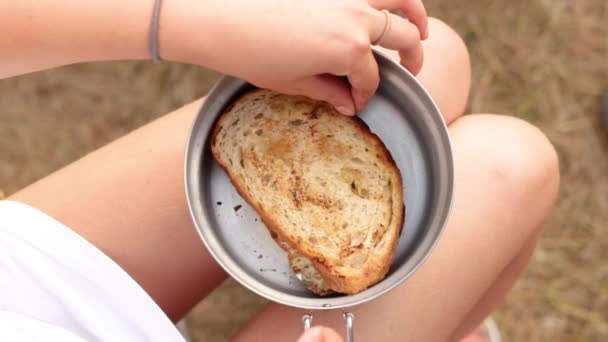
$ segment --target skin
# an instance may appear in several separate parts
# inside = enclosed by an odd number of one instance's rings
[[[403,57],[402,63],[415,74],[420,70],[422,63],[421,39],[427,38],[427,18],[421,0],[314,0],[304,1],[258,0],[253,7],[250,0],[206,0],[202,1],[164,1],[161,11],[159,37],[161,57],[168,60],[201,65],[247,80],[256,85],[290,94],[300,94],[332,103],[343,113],[351,115],[363,107],[374,93],[379,82],[376,62],[373,58],[370,43],[381,37],[386,21],[382,9],[398,9],[407,14],[411,21],[391,14],[392,28],[377,43],[400,52]],[[6,77],[60,65],[95,60],[140,59],[149,57],[147,36],[149,31],[153,1],[144,0],[122,1],[118,0],[88,1],[67,0],[63,2],[25,0],[17,2],[8,2],[0,7],[3,35],[0,39],[0,77]],[[340,81],[334,76],[345,76],[351,85]]]
[[[255,84],[288,93],[296,93],[328,101],[347,114],[363,107],[377,87],[377,67],[369,57],[372,42],[378,38],[385,23],[380,8],[400,8],[412,21],[394,18],[392,34],[383,37],[379,44],[401,50],[390,55],[414,72],[436,100],[449,126],[455,158],[455,197],[451,216],[442,239],[426,263],[408,281],[381,298],[355,308],[357,338],[364,340],[454,341],[466,334],[496,307],[525,268],[543,224],[554,203],[559,183],[558,161],[550,143],[539,130],[520,120],[498,115],[462,115],[468,96],[470,72],[467,50],[458,36],[446,25],[434,19],[428,22],[419,1],[297,1],[261,0],[244,12],[233,9],[248,5],[245,0],[209,1],[165,1],[163,7],[160,36],[161,56],[166,59],[203,65],[249,80]],[[14,194],[9,198],[42,209],[90,241],[131,275],[174,321],[179,319],[227,277],[204,248],[192,224],[183,191],[183,159],[185,143],[192,120],[201,102],[196,101],[143,127]],[[0,5],[3,34],[0,39],[0,77],[8,77],[37,70],[84,61],[148,58],[147,36],[152,1],[67,1],[59,2],[23,0]],[[271,303],[235,336],[234,340],[298,340],[302,311]],[[316,313],[314,323],[342,331],[342,319],[337,312]],[[308,341],[339,341],[331,329],[311,330]],[[330,75],[345,75],[350,82],[350,87]],[[298,44],[291,44],[288,37],[298,37]]]

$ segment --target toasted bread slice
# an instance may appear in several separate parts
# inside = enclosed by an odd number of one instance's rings
[[[212,155],[224,169],[243,198],[256,209],[275,240],[288,254],[291,267],[298,273],[313,292],[322,295],[334,292],[349,294],[357,293],[380,281],[389,269],[404,220],[404,205],[401,175],[389,152],[377,136],[358,118],[341,115],[327,104],[299,96],[282,95],[268,90],[257,89],[243,95],[223,113],[215,126],[211,142]]]

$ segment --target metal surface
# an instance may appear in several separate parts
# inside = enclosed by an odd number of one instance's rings
[[[437,241],[447,219],[451,203],[453,184],[453,162],[447,129],[442,117],[430,96],[408,72],[382,55],[376,54],[380,69],[381,83],[377,93],[366,108],[359,115],[382,140],[390,151],[402,174],[404,187],[406,211],[405,225],[391,269],[384,280],[366,290],[354,295],[317,296],[304,287],[289,268],[286,255],[272,239],[256,213],[237,193],[225,173],[213,160],[209,146],[210,133],[216,119],[232,101],[251,86],[240,80],[228,77],[222,79],[209,94],[194,122],[187,148],[185,175],[187,197],[193,219],[202,239],[213,257],[230,275],[247,288],[272,301],[305,309],[331,309],[348,307],[368,301],[390,290],[408,278],[424,261]]]
[[[305,314],[302,318],[303,326],[304,324],[304,329],[306,330],[310,328],[312,323],[312,318],[313,318],[312,314]]]
[[[354,342],[354,314],[349,312],[344,312],[343,317],[345,321],[345,328],[346,342]],[[313,315],[310,313],[306,313],[308,314],[303,315],[302,320],[303,325],[305,330],[310,329],[312,323]]]
[[[354,342],[354,314],[349,312],[345,312],[343,315],[345,321],[346,329],[346,342]]]

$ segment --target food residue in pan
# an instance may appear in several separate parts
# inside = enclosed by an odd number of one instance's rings
[[[238,212],[242,207],[242,205],[238,204],[240,205],[237,205],[233,208],[235,212],[235,213],[239,213]]]

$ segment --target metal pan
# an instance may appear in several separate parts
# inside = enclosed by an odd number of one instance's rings
[[[359,115],[387,146],[402,173],[406,208],[405,224],[392,266],[384,280],[364,291],[353,295],[338,295],[327,297],[319,297],[308,290],[290,269],[286,255],[272,239],[256,213],[239,195],[222,169],[214,162],[210,149],[210,135],[215,122],[225,108],[242,93],[253,87],[244,81],[230,77],[222,78],[208,95],[195,119],[190,135],[186,152],[185,179],[187,197],[193,220],[204,243],[211,254],[225,271],[244,286],[271,301],[308,310],[345,308],[369,301],[396,287],[411,275],[424,261],[438,240],[449,214],[453,188],[453,161],[448,132],[441,113],[428,93],[409,72],[380,53],[375,53],[379,66],[381,82],[378,91],[369,104]],[[352,315],[346,314],[346,324],[352,328]],[[311,317],[305,315],[304,324],[309,326]]]

